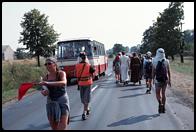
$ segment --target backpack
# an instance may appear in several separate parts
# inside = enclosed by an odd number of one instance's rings
[[[159,82],[167,82],[165,81],[169,78],[167,78],[167,74],[166,65],[164,63],[164,58],[162,61],[158,61],[158,63],[156,67],[156,80]]]
[[[120,68],[120,61],[116,61],[114,65],[116,70],[119,70]]]
[[[145,69],[147,74],[151,74],[152,72],[152,61],[147,61],[145,65]]]

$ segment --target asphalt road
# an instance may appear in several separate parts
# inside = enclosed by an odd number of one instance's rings
[[[165,114],[158,114],[158,103],[156,100],[154,88],[152,91],[152,94],[145,94],[146,89],[144,79],[141,86],[138,85],[134,86],[130,82],[126,87],[121,84],[115,84],[114,74],[111,69],[111,62],[110,62],[108,71],[105,77],[101,77],[98,81],[95,81],[92,89],[91,104],[91,113],[88,119],[84,121],[81,118],[83,107],[80,101],[80,97],[79,92],[76,85],[69,86],[67,87],[68,93],[70,100],[70,106],[71,110],[70,117],[71,115],[70,123],[67,129],[74,130],[118,130],[116,129],[125,130],[175,130],[194,129],[193,127],[194,121],[184,125],[182,120],[175,115],[173,109],[171,106],[172,105],[167,102]],[[9,105],[3,106],[2,111],[2,124],[4,129],[15,130],[49,130],[51,129],[47,120],[45,104],[46,102],[46,97],[42,96],[40,92],[38,91],[33,94],[28,96],[27,96],[20,101],[17,101]],[[195,113],[187,112],[186,108],[182,107],[181,108],[180,112],[187,116],[193,117]]]

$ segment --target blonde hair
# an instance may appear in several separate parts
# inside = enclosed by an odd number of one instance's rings
[[[46,58],[45,62],[48,62],[49,61],[54,63],[56,67],[56,71],[59,71],[60,70],[57,64],[57,62],[56,58],[52,57],[47,57],[49,58]]]

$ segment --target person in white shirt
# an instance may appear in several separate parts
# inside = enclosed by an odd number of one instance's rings
[[[122,52],[122,56],[120,58],[120,63],[121,67],[120,65],[121,80],[124,84],[124,85],[128,84],[129,76],[128,74],[130,61],[129,57],[125,55],[125,52]]]

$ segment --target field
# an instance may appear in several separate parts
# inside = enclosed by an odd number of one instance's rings
[[[173,61],[170,61],[171,73],[171,81],[172,85],[170,89],[170,86],[169,88],[177,98],[179,98],[184,105],[187,106],[193,110],[194,110],[194,59],[192,58],[184,58],[184,64],[180,63],[180,58],[176,58],[176,60],[172,62]]]
[[[28,82],[38,82],[40,78],[40,76],[43,76],[46,72],[45,66],[37,67],[37,61],[33,59],[31,60],[21,60],[7,61],[3,61],[2,64],[2,103],[4,103],[17,97],[18,92],[17,91],[21,83]],[[28,93],[34,90],[36,89],[31,89],[33,90],[29,90]],[[43,62],[40,63],[43,65]],[[34,87],[37,88],[39,87]]]
[[[190,75],[192,78],[193,80],[194,76],[194,58],[189,57],[185,57],[184,59],[184,63],[182,63],[181,64],[180,59],[178,56],[177,59],[176,57],[174,61],[171,61],[170,59],[170,63],[171,69],[175,70],[177,72],[182,73],[186,75]]]

